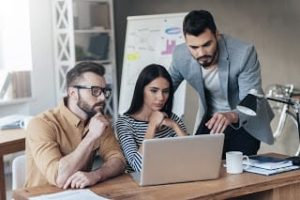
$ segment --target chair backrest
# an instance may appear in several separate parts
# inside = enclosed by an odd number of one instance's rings
[[[12,165],[12,188],[13,190],[24,187],[25,181],[25,155],[20,155],[13,160]]]

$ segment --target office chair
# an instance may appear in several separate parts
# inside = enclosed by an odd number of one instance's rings
[[[12,165],[12,190],[13,190],[24,187],[25,181],[25,155],[20,155],[13,160]]]

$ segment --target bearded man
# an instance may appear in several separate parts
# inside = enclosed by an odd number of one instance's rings
[[[27,127],[26,144],[26,180],[25,187],[39,186],[49,184],[54,185],[60,188],[82,188],[96,184],[116,175],[123,173],[125,166],[125,161],[110,123],[106,116],[102,112],[105,105],[105,100],[111,93],[110,89],[106,87],[106,82],[104,76],[105,70],[103,66],[92,62],[81,62],[69,71],[66,77],[67,91],[67,95],[56,108],[46,111],[32,119]],[[103,165],[97,169],[92,169],[94,159],[97,152],[104,161]]]
[[[261,81],[260,64],[258,60],[256,51],[253,45],[246,43],[224,34],[220,34],[216,27],[213,17],[210,12],[203,10],[194,10],[187,14],[184,19],[183,26],[183,31],[185,43],[178,45],[174,51],[170,72],[175,89],[185,79],[196,90],[199,96],[199,104],[203,110],[198,110],[198,114],[196,124],[198,127],[196,134],[209,134],[225,133],[225,138],[223,152],[223,159],[226,151],[241,151],[247,155],[255,155],[259,149],[261,141],[270,144],[274,143],[270,122],[274,115],[268,103],[264,98],[257,101],[257,116],[250,116],[240,112],[236,108],[240,101],[253,89],[262,94],[263,93]],[[204,114],[201,117],[200,113]]]

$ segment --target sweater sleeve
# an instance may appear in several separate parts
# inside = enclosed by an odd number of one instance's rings
[[[121,117],[117,120],[116,125],[116,129],[120,144],[126,159],[128,163],[133,170],[138,172],[141,171],[142,163],[142,156],[138,151],[139,148],[133,134],[134,134],[134,129],[131,127],[130,122],[127,118],[123,117]]]
[[[186,127],[182,119],[176,115],[177,114],[172,113],[171,119],[175,121],[179,126],[182,130],[186,132],[186,130],[187,132]]]

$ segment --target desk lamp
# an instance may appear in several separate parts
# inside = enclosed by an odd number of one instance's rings
[[[257,104],[257,100],[260,98],[265,98],[269,100],[275,101],[291,105],[294,109],[296,113],[297,123],[299,139],[300,142],[300,122],[299,115],[300,105],[299,101],[291,101],[290,99],[287,101],[280,99],[273,98],[267,97],[261,94],[258,94],[256,90],[253,89],[249,91],[249,92],[243,100],[238,104],[237,109],[241,112],[247,115],[252,116],[256,116]],[[300,160],[299,151],[296,156],[288,157],[287,160],[291,160],[292,161],[294,165],[300,165]]]
[[[237,109],[241,112],[247,115],[252,116],[256,116],[257,102],[258,97],[263,97],[263,95],[259,95],[255,89],[251,89],[244,99],[238,104]]]

